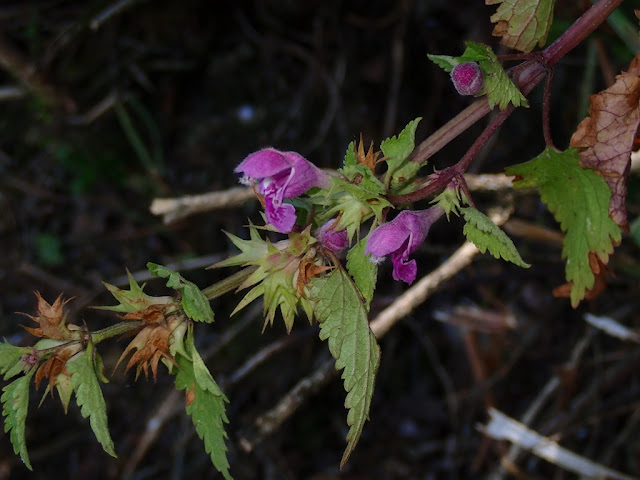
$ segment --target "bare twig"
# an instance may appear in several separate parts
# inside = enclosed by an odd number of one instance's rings
[[[559,375],[553,375],[549,380],[536,397],[531,403],[526,411],[522,416],[520,420],[524,425],[530,425],[554,392],[561,386],[561,379]],[[590,344],[593,336],[593,329],[588,329],[584,335],[576,342],[569,359],[564,366],[565,369],[575,369],[587,348]],[[491,480],[502,480],[507,472],[503,465],[514,465],[521,451],[521,447],[517,444],[513,444],[506,455],[501,460],[501,466],[488,477]]]
[[[211,192],[203,194],[186,196],[174,198],[155,198],[151,204],[150,208],[151,214],[163,216],[163,222],[167,224],[192,215],[206,211],[240,207],[249,201],[257,199],[251,188],[243,187],[234,187],[226,190]],[[512,178],[502,174],[465,174],[464,178],[470,191],[496,191],[512,188]],[[334,172],[328,169],[329,174]]]

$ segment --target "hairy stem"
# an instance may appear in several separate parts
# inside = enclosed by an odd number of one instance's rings
[[[124,321],[97,331],[91,333],[91,340],[93,344],[97,344],[105,340],[118,336],[122,335],[129,332],[137,329],[143,325],[143,322],[139,321]]]
[[[258,269],[258,266],[251,266],[245,268],[202,290],[203,294],[210,300],[217,298],[237,288],[254,272]]]

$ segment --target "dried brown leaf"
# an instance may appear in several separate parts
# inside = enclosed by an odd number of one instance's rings
[[[625,202],[630,164],[630,157],[640,122],[640,54],[631,62],[628,72],[624,72],[617,76],[615,84],[605,90],[590,96],[589,116],[582,121],[569,142],[572,147],[585,148],[580,154],[582,166],[594,169],[604,177],[612,192],[609,210],[610,217],[623,229],[628,231],[628,223]]]
[[[72,299],[63,300],[62,294],[60,294],[53,304],[49,304],[38,292],[34,292],[38,300],[37,313],[36,317],[27,314],[23,314],[37,323],[39,327],[35,328],[22,325],[24,329],[36,337],[53,339],[58,340],[64,340],[79,339],[78,327],[74,325],[72,327],[77,332],[71,332],[66,323],[66,314],[63,307]]]

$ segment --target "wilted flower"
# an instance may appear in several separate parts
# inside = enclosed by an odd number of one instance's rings
[[[337,220],[329,220],[316,230],[314,237],[319,241],[321,245],[333,252],[337,253],[345,249],[349,243],[348,235],[346,230],[337,230]]]
[[[282,203],[284,199],[294,198],[304,193],[314,186],[326,189],[330,187],[330,176],[325,173],[296,152],[281,152],[271,147],[249,154],[234,171],[245,174],[239,182],[248,185],[253,185],[257,183],[257,192],[264,196],[267,221],[282,233],[287,233],[292,230],[296,220],[295,209],[293,205]]]
[[[409,284],[415,280],[417,273],[416,260],[409,260],[409,255],[419,247],[426,238],[431,226],[444,212],[440,206],[435,206],[426,210],[420,211],[403,211],[393,220],[378,227],[370,233],[365,252],[371,254],[371,261],[376,263],[382,261],[383,257],[391,254],[393,266],[393,280],[401,280]]]

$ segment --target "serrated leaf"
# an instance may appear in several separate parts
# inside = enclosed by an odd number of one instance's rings
[[[545,44],[552,22],[555,0],[485,0],[486,5],[500,4],[495,14],[490,17],[490,22],[496,23],[492,35],[502,37],[500,43],[510,48],[526,53],[530,52],[537,45],[541,47]]]
[[[547,148],[537,157],[527,162],[509,167],[505,174],[515,176],[514,189],[538,188],[541,199],[547,206],[565,233],[562,257],[566,259],[566,280],[572,283],[570,298],[574,308],[584,298],[586,290],[593,287],[595,278],[589,262],[589,253],[593,252],[605,265],[614,248],[621,240],[621,230],[608,214],[611,193],[604,179],[592,170],[583,168],[579,164],[580,158],[576,149],[569,149],[563,152]]]
[[[28,354],[33,352],[33,349],[28,347],[18,347],[5,342],[0,342],[0,374],[4,375],[4,379],[6,380],[22,372],[24,364],[21,360],[23,355]]]
[[[366,311],[357,289],[344,271],[337,269],[325,277],[312,280],[311,296],[316,302],[316,315],[320,325],[320,338],[328,341],[330,352],[336,360],[336,368],[343,371],[344,388],[347,392],[345,406],[348,410],[347,422],[350,427],[347,437],[348,444],[342,457],[341,466],[346,463],[358,442],[369,413],[376,375],[380,359],[380,351],[374,335],[369,326]]]
[[[186,411],[191,417],[199,437],[204,441],[206,451],[210,456],[213,464],[226,480],[232,480],[226,455],[227,448],[224,441],[227,437],[223,424],[229,422],[225,412],[225,402],[228,401],[215,382],[192,344],[188,347],[193,361],[181,355],[176,356],[177,366],[175,383],[177,390],[185,390],[187,406]],[[202,368],[206,370],[204,378]]]
[[[502,111],[511,103],[516,107],[521,106],[528,107],[528,102],[517,87],[506,73],[491,48],[483,44],[474,42],[465,42],[466,49],[462,56],[455,58],[460,62],[467,62],[474,61],[478,63],[484,75],[485,92],[491,109],[497,104]]]
[[[10,439],[15,453],[20,455],[21,460],[29,470],[33,470],[30,462],[26,445],[25,432],[25,425],[29,402],[29,391],[30,381],[35,369],[32,369],[28,374],[15,380],[3,388],[3,393],[0,399],[3,405],[3,415],[5,418],[4,433],[10,433]]]
[[[468,207],[459,208],[466,222],[463,232],[469,241],[475,244],[482,253],[488,250],[495,258],[502,258],[524,268],[528,268],[531,266],[523,261],[515,246],[511,240],[491,219],[481,212],[474,208]]]
[[[121,289],[113,285],[103,282],[103,284],[120,304],[115,306],[98,306],[93,308],[125,313],[130,313],[146,309],[151,305],[165,301],[169,301],[171,297],[153,297],[148,295],[143,292],[144,284],[142,288],[128,270],[127,271],[129,282],[129,290]]]
[[[369,260],[370,255],[365,255],[366,243],[369,236],[363,238],[353,247],[349,251],[347,255],[347,260],[346,267],[349,273],[353,278],[359,291],[366,302],[365,306],[368,312],[371,300],[372,300],[377,278],[378,266]]]
[[[414,149],[415,132],[422,117],[418,117],[407,124],[407,125],[397,136],[393,136],[383,141],[380,146],[390,170],[395,171],[407,159]]]
[[[213,321],[214,315],[208,299],[195,284],[185,279],[178,272],[154,263],[150,262],[146,264],[148,269],[153,275],[159,276],[168,280],[166,284],[168,288],[173,288],[179,291],[181,295],[181,305],[187,317],[195,321],[209,323]]]
[[[631,161],[630,158],[640,123],[640,54],[631,63],[627,72],[623,72],[616,77],[616,82],[607,89],[589,97],[589,116],[580,123],[570,142],[571,147],[585,148],[580,154],[582,166],[594,169],[601,173],[612,191],[609,209],[611,218],[623,229],[629,228],[625,203],[627,192],[627,181]]]
[[[93,345],[90,343],[86,350],[77,354],[68,361],[66,365],[67,369],[71,375],[71,385],[75,393],[77,403],[84,418],[89,418],[91,427],[97,439],[107,453],[116,458],[113,441],[110,436],[108,425],[106,405],[95,369],[93,357]]]
[[[455,57],[443,55],[436,55],[428,54],[427,57],[433,62],[448,73],[450,73],[456,65],[460,63]]]

